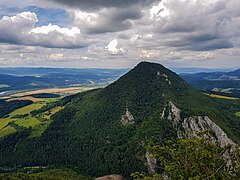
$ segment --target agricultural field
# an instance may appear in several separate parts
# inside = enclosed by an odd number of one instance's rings
[[[12,118],[16,115],[22,115],[27,114],[36,109],[39,109],[45,105],[46,105],[46,102],[37,102],[39,103],[34,103],[30,105],[19,109],[11,113],[10,112],[10,116],[9,114],[10,118]]]
[[[239,98],[231,97],[221,95],[211,94],[206,94],[210,96],[210,97],[222,99],[235,100],[239,100]]]
[[[6,126],[6,127],[0,130],[0,137],[2,137],[8,134],[14,133],[18,131],[13,127],[11,126]]]
[[[47,104],[50,103],[57,101],[60,98],[35,98],[30,96],[26,96],[24,100],[30,100],[34,99],[33,104],[20,108],[14,111],[9,114],[4,118],[0,118],[0,137],[16,132],[18,128],[27,128],[31,127],[33,128],[33,132],[32,137],[37,136],[44,132],[44,131],[48,126],[50,123],[50,118],[54,113],[58,112],[58,110],[56,106],[53,110],[49,110],[49,112],[48,117],[44,114],[41,119],[36,116],[32,116],[31,113],[32,111],[40,109]],[[14,98],[12,99],[16,100],[18,99]],[[23,100],[21,97],[19,99]],[[7,100],[10,101],[12,100]]]
[[[43,102],[44,100],[44,99],[32,97],[33,96],[22,96],[24,97],[13,98],[9,97],[9,99],[6,99],[7,102],[17,100],[29,100],[35,103],[36,102]]]
[[[43,89],[31,91],[24,92],[11,95],[11,97],[19,97],[30,96],[34,94],[47,93],[51,93],[55,94],[64,95],[62,96],[70,95],[85,91],[90,90],[95,88],[81,87],[71,87],[69,88],[53,88]]]
[[[22,107],[11,112],[5,116],[0,119],[0,137],[2,137],[12,133],[14,133],[20,130],[31,127],[31,132],[30,137],[36,137],[41,135],[47,128],[51,122],[51,116],[64,108],[65,107],[59,106],[54,106],[49,109],[40,112],[36,114],[32,113],[37,110],[39,110],[45,106],[50,104],[56,102],[67,95],[71,94],[75,94],[79,92],[86,91],[93,88],[77,88],[60,88],[44,89],[14,94],[8,97],[0,98],[8,103],[20,100],[22,101],[25,100],[32,101],[33,103],[29,105]]]
[[[58,107],[55,107],[41,114],[41,117],[45,119],[48,119],[49,120],[52,115],[63,109],[64,108],[60,106],[56,106]]]
[[[13,133],[17,131],[15,125],[20,126],[18,127],[28,128],[31,126],[33,127],[42,123],[36,118],[30,115],[30,112],[36,109],[39,109],[45,105],[46,105],[46,102],[40,102],[38,103],[34,103],[30,105],[18,109],[9,114],[6,118],[0,118],[0,137],[4,136],[8,134]]]

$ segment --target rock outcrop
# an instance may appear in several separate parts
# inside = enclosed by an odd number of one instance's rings
[[[157,159],[153,158],[149,152],[146,152],[145,156],[146,158],[146,162],[148,169],[149,174],[152,175],[156,173],[157,161]]]
[[[229,150],[228,148],[223,154],[224,159],[227,161],[228,165],[232,165],[232,160],[230,159],[229,152],[235,151],[238,147],[238,145],[232,141],[222,129],[207,116],[197,116],[187,117],[183,119],[181,117],[181,109],[177,107],[174,103],[170,102],[169,103],[165,108],[164,107],[162,114],[159,116],[162,118],[166,118],[171,121],[172,121],[173,125],[177,130],[177,137],[180,139],[185,139],[193,137],[197,137],[202,136],[207,140],[220,146],[220,147],[224,147],[229,146]],[[151,155],[147,152],[145,156],[147,160],[147,162],[149,174],[154,174],[156,167],[157,162],[156,159],[151,158]]]
[[[127,125],[136,123],[134,121],[134,118],[130,111],[129,111],[127,107],[126,110],[125,114],[121,116],[121,121],[122,125]]]
[[[169,104],[169,109],[167,118],[172,121],[175,127],[179,126],[182,128],[178,128],[177,134],[178,138],[182,139],[189,138],[195,136],[195,137],[199,136],[199,134],[206,132],[211,132],[212,135],[205,135],[207,134],[203,135],[212,142],[217,144],[222,147],[228,146],[229,145],[232,147],[231,150],[235,150],[237,145],[230,139],[224,131],[207,116],[196,116],[184,118],[182,121],[180,114],[181,114],[181,110],[175,105],[171,102]],[[162,114],[162,118],[166,113],[166,108]]]

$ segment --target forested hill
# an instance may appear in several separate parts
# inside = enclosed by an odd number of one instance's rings
[[[0,166],[10,167],[15,166],[48,166],[73,168],[85,175],[90,175],[94,177],[101,176],[108,174],[121,174],[128,178],[130,174],[137,171],[147,172],[149,166],[146,166],[146,146],[149,144],[164,144],[168,140],[176,140],[180,133],[183,137],[192,135],[186,133],[188,129],[184,129],[181,123],[186,122],[182,120],[195,122],[195,118],[200,118],[204,122],[207,120],[213,124],[215,128],[219,126],[227,133],[226,137],[230,137],[235,143],[240,143],[240,137],[240,119],[233,114],[239,106],[238,101],[231,101],[214,99],[189,86],[186,82],[174,73],[161,65],[153,63],[142,62],[133,69],[118,80],[105,88],[82,93],[63,99],[65,108],[54,115],[52,123],[41,137],[31,138],[28,136],[31,129],[0,139]],[[216,141],[220,140],[215,135]],[[225,142],[231,142],[227,138]],[[190,129],[193,133],[195,129]]]

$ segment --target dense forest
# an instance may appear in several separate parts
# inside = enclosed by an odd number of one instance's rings
[[[174,73],[160,65],[151,63],[140,63],[139,65],[115,82],[105,88],[82,93],[65,98],[54,104],[50,104],[37,111],[32,113],[37,114],[55,106],[64,105],[64,109],[52,116],[53,121],[41,137],[33,138],[29,138],[31,128],[16,133],[0,139],[0,167],[42,166],[65,167],[72,168],[84,175],[89,175],[95,177],[110,174],[120,174],[126,177],[130,177],[133,172],[142,172],[147,173],[146,158],[145,159],[146,148],[149,144],[162,145],[166,145],[169,140],[177,143],[177,133],[172,123],[169,119],[161,117],[163,110],[172,102],[182,109],[181,118],[197,115],[207,115],[213,119],[236,143],[240,143],[240,118],[234,115],[236,111],[240,111],[239,105],[239,101],[235,101],[214,99],[189,86],[187,83]],[[122,115],[126,114],[127,109],[133,115],[134,123],[123,125],[121,122]]]

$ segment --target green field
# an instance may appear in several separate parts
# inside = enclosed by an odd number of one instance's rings
[[[12,119],[8,117],[9,118],[0,118],[0,130],[2,130],[8,123],[12,121]]]
[[[17,131],[14,126],[15,125],[25,128],[33,127],[32,128],[32,132],[30,136],[30,137],[34,137],[39,136],[44,132],[50,123],[50,117],[57,112],[63,108],[61,107],[55,107],[46,112],[45,112],[38,116],[33,116],[30,114],[32,111],[40,109],[48,103],[50,103],[59,100],[56,98],[48,98],[44,99],[44,102],[37,102],[27,106],[18,109],[9,114],[6,118],[0,118],[0,137],[2,137],[9,134],[14,133]],[[14,124],[9,124],[13,122]]]
[[[42,116],[44,119],[48,119],[49,120],[52,115],[63,109],[63,107],[58,106],[56,107],[55,107],[50,110],[43,113],[42,112]]]
[[[51,122],[52,121],[46,121],[43,123],[41,123],[33,127],[33,128],[29,137],[31,138],[36,137],[42,136],[41,135],[47,128]]]
[[[235,100],[239,100],[239,98],[237,98],[226,96],[219,95],[213,94],[208,94],[210,97],[222,99]]]
[[[6,126],[6,127],[0,130],[0,137],[2,137],[8,134],[15,133],[17,131],[14,127],[10,126]]]
[[[39,124],[41,124],[41,120],[40,122],[37,118],[30,116],[29,116],[25,118],[19,118],[18,120],[14,121],[14,123],[20,126],[28,128],[31,126],[31,127],[35,126]]]
[[[38,102],[40,103],[35,103],[25,107],[19,109],[9,114],[10,117],[12,117],[16,115],[22,115],[27,114],[34,110],[39,109],[45,105],[46,105],[46,102]]]

